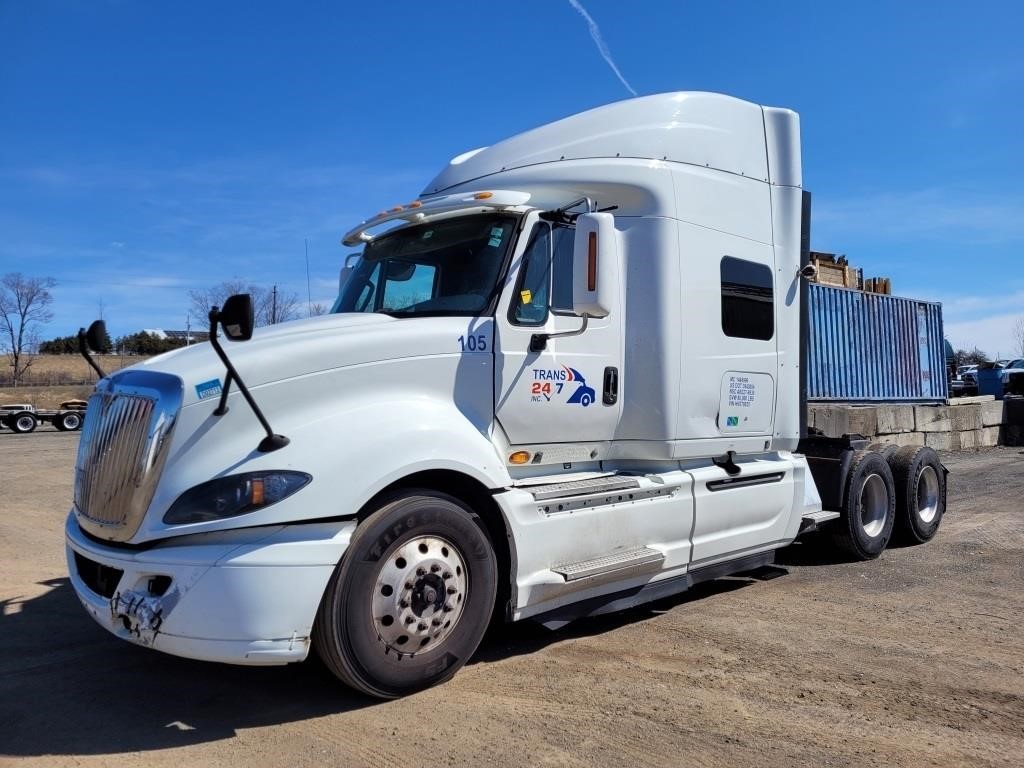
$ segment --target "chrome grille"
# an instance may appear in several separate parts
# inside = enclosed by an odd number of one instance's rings
[[[182,381],[175,376],[143,371],[125,371],[101,382],[89,401],[76,464],[74,501],[80,526],[90,533],[109,540],[126,541],[137,531],[153,496],[166,455],[171,433],[182,401]]]

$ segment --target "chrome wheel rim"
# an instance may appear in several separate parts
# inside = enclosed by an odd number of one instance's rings
[[[32,429],[34,423],[32,418],[27,416],[23,416],[18,419],[16,423],[19,430],[22,431],[28,431]]]
[[[861,525],[864,532],[870,538],[878,537],[884,528],[888,511],[888,494],[883,478],[877,474],[871,474],[865,479],[860,498],[860,511]]]
[[[465,560],[459,550],[448,540],[433,536],[419,536],[408,541],[391,554],[381,567],[376,580],[372,602],[373,619],[378,636],[388,652],[411,655],[428,652],[441,644],[452,633],[463,613],[468,597],[468,578]]]
[[[81,418],[75,414],[71,415],[65,416],[64,420],[64,424],[66,428],[72,430],[77,429],[80,424]]]
[[[937,473],[932,466],[924,466],[918,475],[916,482],[916,512],[922,522],[929,523],[933,521],[938,513],[939,501],[939,486]]]

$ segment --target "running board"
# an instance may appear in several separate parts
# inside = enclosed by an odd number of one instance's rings
[[[613,476],[547,484],[538,486],[523,488],[531,493],[536,501],[542,501],[631,489],[637,489],[641,486],[636,478],[627,476]]]
[[[552,571],[562,576],[567,583],[614,573],[621,576],[626,571],[659,570],[666,557],[661,551],[642,546],[623,550],[589,560],[552,567]]]
[[[821,524],[841,517],[839,512],[824,510],[819,511],[811,512],[807,513],[802,516],[801,525],[798,535],[817,530]]]

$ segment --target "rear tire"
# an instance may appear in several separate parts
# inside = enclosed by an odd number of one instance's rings
[[[895,487],[892,473],[888,463],[882,455],[870,450],[861,450],[854,455],[846,482],[840,519],[833,524],[833,541],[836,546],[859,561],[877,558],[886,547],[892,534],[895,520]]]
[[[498,563],[482,520],[458,499],[429,490],[412,490],[382,506],[359,525],[322,598],[313,632],[313,644],[323,662],[338,678],[359,691],[378,698],[396,698],[449,680],[475,652],[488,626],[495,602]]]
[[[23,411],[17,413],[10,417],[8,422],[13,431],[20,434],[25,434],[33,432],[36,429],[38,422],[34,414],[27,411]]]
[[[62,431],[76,431],[80,429],[83,421],[82,414],[75,412],[67,412],[60,415],[54,424]]]
[[[934,450],[929,447],[907,446],[896,451],[889,460],[894,476],[896,492],[896,525],[900,539],[908,543],[917,544],[927,542],[936,534],[944,514],[946,494],[945,481],[945,470]]]

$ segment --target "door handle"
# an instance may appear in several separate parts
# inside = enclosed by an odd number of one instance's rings
[[[618,372],[616,367],[605,367],[604,374],[603,403],[606,405],[613,405],[617,402],[618,394]]]

